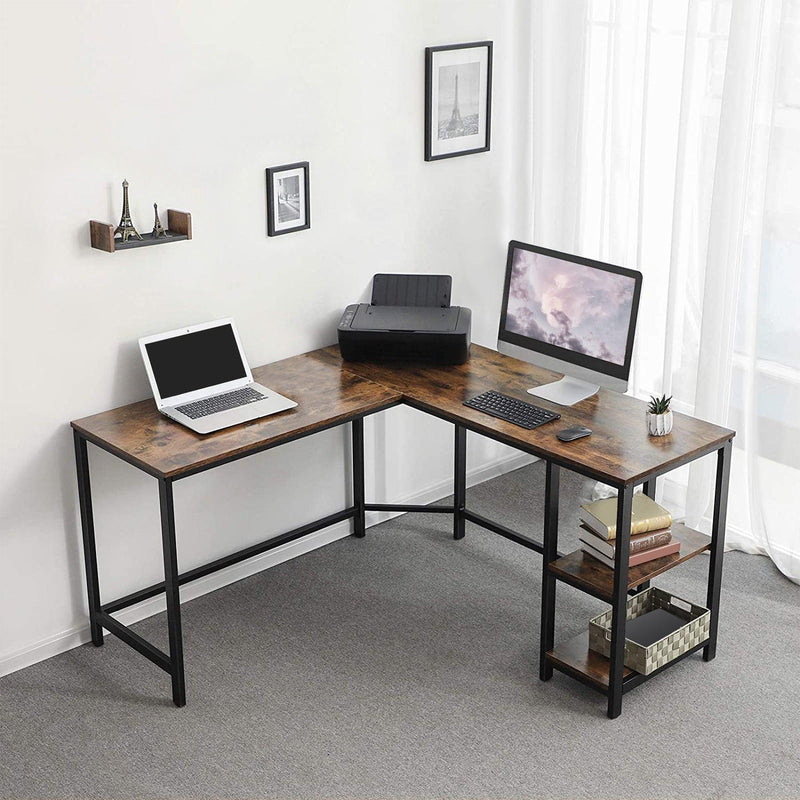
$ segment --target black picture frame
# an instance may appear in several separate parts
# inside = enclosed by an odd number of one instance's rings
[[[268,236],[276,236],[310,228],[310,177],[309,162],[306,161],[266,168],[267,202],[267,228]],[[282,186],[290,188],[282,190]]]
[[[490,151],[493,41],[481,41],[425,48],[425,161],[431,161]],[[462,82],[459,98],[459,78]],[[461,114],[462,104],[466,113]]]

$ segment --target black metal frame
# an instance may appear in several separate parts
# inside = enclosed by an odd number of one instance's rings
[[[267,214],[268,236],[272,237],[303,230],[310,229],[310,169],[309,162],[305,161],[266,168],[267,200]],[[278,218],[278,201],[274,193],[274,177],[281,173],[296,169],[303,169],[304,199],[304,211],[305,219],[304,223],[281,230],[277,230]]]
[[[173,703],[179,708],[186,704],[185,676],[179,590],[180,586],[345,520],[353,518],[353,534],[362,538],[365,534],[363,418],[351,419],[352,439],[353,505],[315,521],[223,557],[182,574],[178,570],[173,489],[174,478],[158,478],[165,580],[105,604],[101,604],[91,492],[87,439],[78,430],[73,430],[91,635],[93,644],[98,647],[104,644],[104,629],[116,636],[171,676]],[[116,612],[162,593],[166,595],[169,656],[112,616]]]
[[[478,41],[466,43],[425,48],[425,105],[424,114],[425,130],[424,153],[425,161],[432,161],[489,151],[491,144],[492,67],[493,51],[493,41]],[[487,49],[487,92],[485,109],[481,109],[481,113],[485,113],[486,117],[485,132],[485,144],[474,148],[436,155],[432,155],[433,129],[434,112],[432,105],[433,101],[434,59],[435,54],[443,51],[466,50],[480,47]]]
[[[601,689],[590,678],[563,665],[549,661],[546,654],[554,647],[555,607],[555,587],[557,579],[576,585],[560,576],[552,575],[547,565],[556,558],[553,554],[557,545],[557,522],[552,522],[552,513],[557,515],[558,493],[558,481],[551,478],[551,470],[559,468],[547,464],[545,512],[545,550],[542,569],[542,619],[540,643],[540,679],[544,681],[551,679],[554,668],[607,695],[607,716],[613,719],[621,714],[622,697],[625,692],[640,685],[698,650],[703,649],[703,659],[708,662],[715,657],[717,637],[726,516],[732,445],[729,439],[717,450],[717,465],[706,605],[711,612],[709,638],[682,655],[647,675],[633,673],[623,679],[627,596],[648,588],[649,580],[627,592],[629,570],[627,556],[630,540],[630,523],[632,499],[636,483],[618,484],[617,529],[617,546],[615,550],[614,582],[611,601],[612,611],[609,676],[608,690]],[[657,475],[651,475],[643,482],[643,490],[649,497],[655,497]],[[585,592],[594,596],[600,596],[582,586],[578,586]]]
[[[367,511],[453,513],[453,538],[459,540],[465,537],[465,522],[471,522],[543,555],[539,679],[549,681],[555,668],[597,689],[587,677],[548,659],[547,653],[554,648],[557,576],[550,571],[550,564],[561,555],[558,550],[560,470],[562,465],[546,456],[545,498],[543,543],[525,536],[466,508],[466,468],[467,426],[455,421],[453,505],[372,504],[365,502],[363,415],[285,439],[289,441],[343,424],[351,424],[352,470],[352,506],[181,574],[178,569],[173,491],[174,481],[278,445],[273,444],[188,471],[175,478],[158,476],[164,568],[164,581],[101,605],[87,443],[92,440],[74,429],[77,479],[92,643],[101,647],[105,628],[171,675],[173,703],[180,707],[186,703],[179,588],[189,582],[350,518],[353,522],[353,536],[365,537]],[[617,540],[612,608],[610,665],[607,715],[613,719],[621,714],[622,695],[702,647],[706,662],[715,657],[732,442],[728,440],[717,449],[717,465],[707,599],[711,615],[709,639],[681,657],[648,675],[632,674],[623,680],[628,570],[627,554],[630,538],[630,514],[635,483],[618,484]],[[166,594],[169,656],[114,618],[114,613],[162,593]],[[647,476],[642,487],[648,496],[655,497],[657,476],[680,465],[672,464],[664,471]],[[639,585],[632,594],[647,587],[647,583]]]

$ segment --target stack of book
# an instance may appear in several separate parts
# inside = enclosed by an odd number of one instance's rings
[[[669,512],[645,494],[636,493],[632,502],[629,566],[633,566],[679,552],[681,541],[673,540],[671,530],[672,518]],[[583,511],[579,535],[582,550],[605,565],[614,568],[616,551],[616,532],[617,498],[613,497],[600,500],[581,506]]]

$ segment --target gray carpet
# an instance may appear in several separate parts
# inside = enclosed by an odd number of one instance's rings
[[[0,679],[0,797],[22,798],[800,798],[800,589],[781,577],[767,559],[736,553],[726,555],[718,657],[706,665],[698,654],[625,696],[620,719],[607,720],[604,697],[559,673],[547,684],[537,679],[541,557],[469,524],[465,541],[453,542],[448,516],[408,515],[369,530],[365,540],[346,539],[183,605],[188,704],[183,710],[170,705],[168,677],[111,636],[100,650],[88,645]],[[469,490],[469,507],[540,537],[543,469],[539,463]],[[578,633],[604,605],[560,583],[558,590],[557,639]],[[655,582],[688,599],[704,602],[707,558],[701,555]],[[578,498],[586,487],[574,476],[562,480],[562,549],[571,549]],[[136,626],[140,633],[166,648],[162,614]]]

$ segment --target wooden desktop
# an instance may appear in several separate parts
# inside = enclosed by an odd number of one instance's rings
[[[709,639],[689,652],[702,648],[707,662],[715,656],[732,431],[678,413],[671,435],[657,438],[647,436],[644,402],[606,390],[571,407],[558,407],[537,398],[535,404],[560,411],[562,419],[530,431],[462,405],[464,400],[491,389],[530,401],[525,389],[553,380],[555,374],[473,344],[469,361],[459,366],[343,362],[336,345],[254,369],[254,379],[297,401],[297,408],[202,437],[159,414],[152,399],[73,421],[92,642],[101,646],[105,628],[171,674],[173,702],[180,707],[186,703],[179,596],[180,585],[341,521],[352,518],[354,535],[364,536],[366,510],[432,511],[452,514],[454,538],[462,539],[468,520],[543,555],[539,675],[547,681],[556,668],[606,694],[609,718],[620,715],[622,694],[662,670],[644,676],[624,668],[625,608],[628,592],[648,585],[649,580],[702,551],[711,550],[706,605],[712,612]],[[177,480],[341,424],[351,425],[353,454],[353,502],[349,506],[326,517],[182,574],[178,569],[172,484]],[[100,601],[87,446],[88,441],[155,477],[159,485],[165,581],[104,604]],[[403,403],[454,424],[454,505],[422,506],[368,503],[364,495],[364,417]],[[626,557],[630,533],[631,498],[638,484],[653,497],[658,476],[712,452],[717,454],[716,490],[711,538],[678,524],[673,531],[682,544],[680,553],[629,569]],[[543,459],[546,466],[543,541],[539,542],[472,511],[466,505],[466,430],[481,434]],[[617,525],[619,543],[614,571],[580,552],[558,554],[558,504],[560,468],[564,467],[617,488],[619,495]],[[612,604],[611,658],[605,658],[588,649],[588,633],[555,646],[555,586],[560,579]],[[112,616],[115,612],[162,592],[166,594],[170,654],[159,650]],[[556,439],[555,430],[577,423],[591,427],[593,435],[567,444]]]

